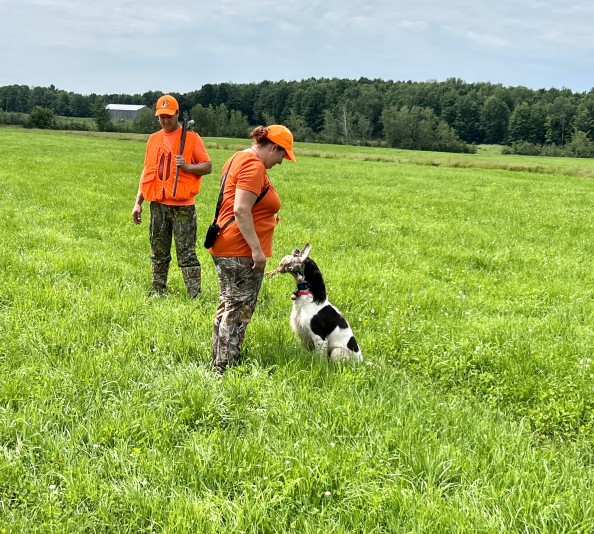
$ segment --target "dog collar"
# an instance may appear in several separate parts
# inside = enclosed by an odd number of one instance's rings
[[[297,297],[308,295],[312,295],[312,292],[311,292],[309,283],[305,282],[297,284],[297,288],[294,292],[293,294],[296,298]]]

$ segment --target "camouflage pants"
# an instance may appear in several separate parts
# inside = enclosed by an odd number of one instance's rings
[[[171,256],[172,239],[174,238],[178,265],[181,269],[189,298],[195,298],[200,294],[201,284],[201,266],[196,254],[196,243],[197,223],[195,206],[172,206],[150,202],[150,238],[153,281],[153,292],[162,293],[166,290],[167,278]]]
[[[227,367],[238,364],[241,359],[241,351],[246,329],[254,313],[264,274],[264,270],[253,271],[251,257],[214,257],[213,258],[218,277],[220,291],[218,308],[215,315],[212,351],[212,362],[216,372],[223,373]]]

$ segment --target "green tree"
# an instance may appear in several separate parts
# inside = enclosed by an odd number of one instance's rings
[[[305,119],[305,118],[293,111],[292,111],[287,121],[287,125],[292,132],[295,140],[302,141],[312,141],[314,137],[313,131],[309,126]]]
[[[212,106],[205,107],[201,104],[197,104],[191,108],[191,116],[194,120],[196,125],[196,129],[202,136],[216,136],[216,115]]]
[[[98,131],[102,132],[107,131],[113,131],[113,126],[109,112],[106,107],[104,99],[97,99],[93,105],[92,110],[92,114],[94,119],[97,126]]]
[[[541,102],[537,102],[531,106],[530,129],[530,141],[536,144],[541,145],[545,144],[546,140],[547,106]]]
[[[510,109],[503,99],[498,96],[492,95],[486,99],[481,112],[481,126],[484,133],[484,142],[491,144],[503,144],[507,141],[508,125],[510,114]]]
[[[477,143],[482,141],[483,137],[480,120],[481,107],[476,93],[472,92],[458,98],[454,105],[455,115],[453,126],[459,137],[464,141],[468,143]]]
[[[415,106],[411,108],[404,106],[399,109],[393,107],[385,109],[382,115],[382,122],[384,126],[384,134],[386,142],[393,147],[417,150],[431,150],[455,152],[465,152],[470,150],[456,135],[454,130],[444,121],[436,116],[432,109]]]
[[[590,158],[594,157],[594,143],[589,138],[586,133],[578,130],[574,132],[571,141],[565,147],[572,156],[580,158]]]
[[[532,142],[531,137],[531,111],[530,106],[525,102],[518,104],[511,114],[509,121],[508,134],[508,139],[510,143],[513,143],[521,141],[528,141]]]
[[[197,131],[203,136],[220,136],[245,138],[248,133],[249,128],[249,124],[245,115],[237,110],[229,110],[225,104],[220,105],[215,107],[211,106],[205,107],[200,104],[196,104],[191,111],[191,115],[195,122]]]
[[[29,119],[26,125],[31,128],[48,129],[55,128],[55,124],[56,125],[54,112],[50,109],[37,106],[32,109],[30,114]]]
[[[327,143],[331,143],[335,144],[340,142],[340,130],[338,122],[331,109],[326,109],[324,112],[324,125],[320,137],[323,141]]]
[[[321,131],[323,127],[323,111],[327,108],[326,101],[326,93],[323,87],[316,84],[311,84],[306,90],[303,97],[303,106],[301,110],[292,110],[298,115],[304,118],[308,126],[313,132],[317,133]]]
[[[594,92],[591,92],[583,98],[577,107],[575,118],[573,124],[575,129],[585,133],[590,141],[594,140]]]
[[[225,104],[221,104],[214,108],[215,120],[215,126],[216,124],[215,133],[216,136],[227,136],[229,128],[229,110]]]
[[[570,125],[575,111],[575,106],[569,97],[562,95],[555,98],[548,111],[546,122],[546,141],[551,144],[562,146],[565,144]]]
[[[358,112],[354,114],[351,128],[354,139],[362,144],[366,144],[371,137],[373,129],[372,121],[369,117],[361,113]]]
[[[148,134],[154,133],[160,129],[160,124],[157,118],[151,110],[146,109],[142,109],[137,118],[133,122],[132,128],[134,132]]]
[[[229,126],[228,135],[232,137],[241,138],[245,138],[249,133],[249,124],[245,115],[241,111],[237,110],[232,110],[229,115]]]

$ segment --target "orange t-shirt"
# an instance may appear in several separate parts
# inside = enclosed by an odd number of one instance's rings
[[[272,257],[272,242],[274,230],[278,221],[276,216],[281,206],[280,198],[268,178],[265,167],[257,156],[251,150],[237,152],[232,159],[228,160],[223,168],[222,176],[231,164],[226,180],[222,203],[217,223],[222,227],[234,214],[235,193],[237,188],[249,191],[258,196],[268,186],[268,190],[264,196],[252,209],[252,214],[256,233],[258,237],[263,251],[266,257]],[[226,257],[252,257],[251,249],[243,237],[235,220],[226,228],[220,232],[213,246],[210,250],[212,255]]]

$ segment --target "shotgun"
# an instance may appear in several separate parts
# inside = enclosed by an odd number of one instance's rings
[[[194,120],[189,120],[184,119],[182,123],[182,129],[180,141],[179,155],[183,155],[184,148],[185,146],[186,134],[188,127],[190,127],[194,124]],[[177,165],[175,175],[172,195],[175,197],[177,188],[179,172],[180,167]]]

